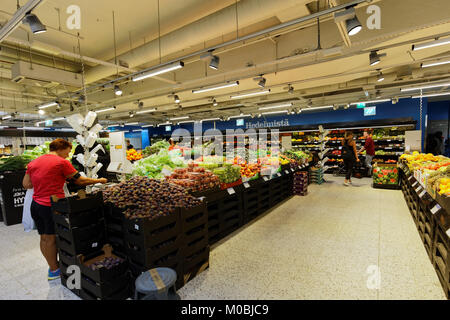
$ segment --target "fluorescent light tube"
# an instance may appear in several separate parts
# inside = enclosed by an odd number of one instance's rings
[[[136,111],[136,114],[141,114],[154,112],[156,111],[155,107],[154,109],[150,109],[146,110]]]
[[[200,122],[213,121],[217,121],[222,119],[219,118],[209,118],[211,119],[206,119],[200,120]]]
[[[285,104],[281,104],[268,106],[257,108],[260,110],[266,110],[279,108],[292,107],[293,104],[292,103],[289,103]]]
[[[116,127],[121,126],[119,124],[113,124],[115,125],[110,125],[106,126],[109,128],[110,127]]]
[[[391,99],[380,99],[378,100],[363,101],[350,103],[350,105],[356,105],[362,103],[368,104],[372,103],[376,103],[387,102],[391,101]]]
[[[138,122],[133,122],[131,123],[125,123],[125,125],[138,125]]]
[[[212,86],[198,89],[192,90],[192,93],[199,93],[211,91],[225,88],[237,86],[239,85],[239,81],[235,81],[235,82],[228,83]]]
[[[189,116],[182,116],[184,117],[170,118],[171,121],[182,120],[189,119]]]
[[[11,119],[13,117],[10,115],[5,115],[7,116],[3,116],[2,119],[3,120]]]
[[[424,43],[417,45],[412,45],[412,51],[415,51],[433,47],[449,44],[450,44],[450,38],[446,38],[442,39],[436,40],[430,42]]]
[[[413,91],[433,88],[444,87],[450,86],[450,82],[446,83],[436,84],[434,84],[417,87],[407,88],[401,88],[401,92],[404,92]]]
[[[138,81],[151,77],[161,74],[173,71],[184,67],[184,63],[182,61],[178,61],[178,62],[170,64],[170,65],[163,66],[163,67],[148,71],[134,77],[133,76],[133,81]]]
[[[261,91],[260,91],[244,94],[239,95],[231,96],[231,99],[237,99],[245,97],[255,96],[265,94],[270,93],[270,89],[265,90]]]
[[[103,109],[101,109],[94,112],[99,113],[115,110],[117,108],[115,107],[111,107]]]
[[[132,130],[132,132],[139,132],[144,131],[142,129],[138,129],[136,130]]]
[[[442,93],[430,94],[422,95],[422,97],[433,97],[442,96],[446,96],[450,95],[450,92],[446,92],[448,93]],[[416,96],[411,97],[415,99],[417,98],[420,98],[420,95]]]
[[[56,118],[52,120],[54,121],[61,121],[66,119],[63,117],[59,117],[61,118]]]
[[[422,63],[421,66],[423,68],[437,66],[446,64],[450,64],[450,60],[446,60],[448,61],[442,61],[432,62]]]
[[[42,109],[58,105],[58,103],[54,101],[55,102],[50,102],[42,105],[37,108]]]
[[[324,106],[314,107],[300,109],[303,111],[314,110],[326,109],[330,109],[334,107],[335,106],[330,105],[332,106]]]
[[[290,111],[286,110],[282,110],[284,111],[276,111],[261,113],[263,115],[276,114],[287,113]]]
[[[179,124],[194,123],[196,122],[193,120],[187,120],[189,121],[183,121],[177,123]]]
[[[251,117],[251,115],[249,114],[242,114],[244,115],[230,116],[229,119],[240,118]]]
[[[143,125],[142,128],[153,127],[155,126],[153,125]]]
[[[158,124],[158,127],[164,125],[172,125],[172,123],[171,122],[168,122],[164,123]]]

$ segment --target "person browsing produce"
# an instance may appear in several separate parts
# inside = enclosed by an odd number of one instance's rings
[[[127,150],[134,149],[134,147],[131,143],[129,139],[126,139],[127,146]]]
[[[34,221],[40,236],[40,249],[49,266],[48,275],[48,280],[53,280],[60,277],[60,271],[58,266],[56,241],[54,223],[52,214],[50,196],[55,195],[59,198],[64,198],[65,194],[63,189],[66,179],[71,179],[78,185],[83,186],[107,182],[106,178],[98,179],[92,179],[81,176],[75,169],[70,162],[66,159],[71,151],[72,145],[67,141],[63,139],[57,139],[50,143],[48,154],[43,155],[32,161],[28,164],[26,173],[23,179],[23,185],[25,189],[30,189],[34,188],[33,200],[31,206],[31,216]]]
[[[344,136],[344,140],[342,142],[343,147],[342,150],[342,158],[343,158],[346,171],[346,175],[344,183],[345,186],[349,186],[351,183],[351,178],[355,161],[359,163],[359,160],[356,148],[356,144],[353,138],[353,133],[350,131],[346,131]]]
[[[368,131],[364,131],[364,135],[365,143],[363,147],[359,150],[359,153],[364,152],[362,151],[366,150],[365,164],[369,169],[369,174],[371,174],[372,170],[372,162],[373,158],[375,155],[375,147],[374,142],[372,136],[372,131],[370,130],[366,130]]]

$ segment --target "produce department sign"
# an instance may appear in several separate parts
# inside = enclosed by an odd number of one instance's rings
[[[279,127],[290,126],[288,118],[280,121],[258,121],[253,123],[251,122],[247,122],[246,125],[246,129],[257,128],[268,128]]]

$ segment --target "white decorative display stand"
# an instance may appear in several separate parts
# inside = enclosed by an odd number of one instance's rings
[[[93,125],[97,116],[95,112],[89,111],[84,119],[81,114],[75,114],[67,117],[67,121],[78,134],[77,139],[78,143],[84,148],[84,154],[80,153],[76,155],[76,158],[83,166],[86,171],[79,174],[89,178],[97,179],[98,177],[97,173],[102,168],[103,164],[97,162],[98,156],[97,152],[101,150],[106,153],[101,144],[97,145],[92,151],[89,151],[93,146],[98,138],[98,134],[103,127],[99,124]],[[86,188],[89,193],[92,189],[92,187],[88,186]]]
[[[318,154],[320,160],[318,163],[318,167],[322,169],[324,173],[330,167],[325,165],[329,158],[324,156],[332,149],[330,148],[326,148],[326,142],[325,137],[331,132],[328,130],[324,130],[323,126],[321,125],[320,124],[319,129],[320,134],[319,137],[321,142],[320,147],[320,151],[319,156]]]

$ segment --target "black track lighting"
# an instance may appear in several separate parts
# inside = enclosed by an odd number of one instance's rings
[[[353,18],[346,20],[346,27],[348,35],[351,36],[355,35],[361,31],[362,30],[362,26],[358,19],[356,15]]]
[[[179,99],[178,95],[174,95],[174,99],[175,103],[180,103],[180,99]]]
[[[266,80],[267,79],[263,78],[259,80],[261,81],[258,82],[258,86],[261,86],[259,87],[264,88],[266,83]]]
[[[31,30],[34,33],[32,34],[37,34],[42,33],[47,31],[45,25],[43,25],[39,19],[35,14],[29,13],[24,17],[24,18],[22,22],[29,25]]]
[[[380,55],[378,55],[377,51],[372,51],[369,56],[370,66],[373,66],[379,63],[380,61]]]
[[[115,95],[120,96],[124,93],[123,92],[118,85],[115,85],[114,88]]]
[[[220,61],[220,58],[217,56],[212,56],[211,60],[209,64],[209,66],[211,69],[218,70],[219,65]]]

